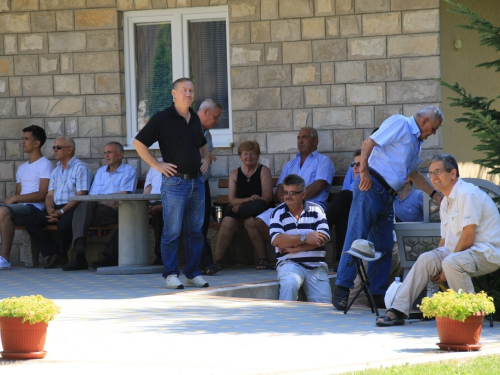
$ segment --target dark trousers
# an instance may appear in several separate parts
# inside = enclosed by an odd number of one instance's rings
[[[89,226],[103,226],[118,223],[118,210],[109,206],[94,202],[81,202],[75,210],[72,222],[73,240],[80,238],[86,238]],[[118,231],[116,227],[111,233],[109,241],[104,252],[107,257],[114,256],[118,257]]]
[[[25,218],[25,226],[33,241],[37,248],[44,257],[51,255],[58,254],[64,257],[67,257],[67,253],[72,241],[72,221],[75,210],[71,210],[62,215],[57,223],[48,222],[46,218],[48,214],[46,210],[36,210],[29,217]],[[57,231],[58,245],[45,228],[46,225],[50,225],[52,224],[57,224]],[[62,204],[53,206],[56,210],[65,206],[65,204]]]
[[[157,259],[161,260],[161,238],[163,230],[164,223],[163,218],[163,212],[164,211],[160,210],[153,215],[151,219],[151,223],[153,227],[155,240],[155,246],[154,251]],[[161,205],[161,201],[151,202],[150,206],[154,206]]]
[[[207,237],[210,222],[211,206],[211,196],[209,184],[209,180],[204,182],[205,192],[205,205],[204,220],[202,228],[202,232],[204,239],[204,244],[200,264],[200,269],[204,269],[213,264],[213,257],[211,248],[208,242]]]
[[[334,200],[328,204],[326,211],[327,220],[330,228],[335,225],[336,244],[335,249],[335,256],[337,261],[339,262],[344,245],[348,225],[349,213],[353,197],[352,191],[348,190],[343,190],[336,194]]]

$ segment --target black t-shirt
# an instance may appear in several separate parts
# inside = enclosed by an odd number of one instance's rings
[[[136,139],[148,147],[158,141],[163,160],[165,162],[177,165],[177,172],[185,174],[196,174],[200,172],[201,161],[200,148],[206,144],[207,142],[203,134],[202,126],[198,116],[190,107],[189,110],[191,115],[189,123],[186,122],[185,118],[178,114],[173,103],[171,106],[162,111],[155,114],[137,135]]]

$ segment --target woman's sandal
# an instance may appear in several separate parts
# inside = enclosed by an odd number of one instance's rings
[[[214,275],[220,271],[222,270],[222,264],[221,262],[216,260],[216,261],[213,262],[213,264],[208,266],[205,270],[205,274],[210,276]]]
[[[261,258],[258,263],[256,267],[257,270],[265,270],[270,268],[270,263],[268,258]]]
[[[379,326],[383,327],[392,326],[404,325],[405,323],[404,314],[399,311],[392,308],[391,308],[386,311],[390,312],[389,311],[393,313],[396,317],[397,318],[393,319],[386,315],[382,317],[378,317],[376,320],[376,325]]]

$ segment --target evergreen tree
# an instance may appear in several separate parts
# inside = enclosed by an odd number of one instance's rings
[[[454,92],[459,97],[450,97],[451,102],[450,106],[461,107],[466,110],[456,121],[466,123],[466,127],[472,131],[473,135],[479,138],[480,142],[474,149],[482,152],[485,157],[473,161],[479,165],[492,169],[487,173],[496,174],[500,173],[500,112],[492,108],[492,103],[500,97],[493,99],[489,99],[485,97],[473,96],[457,83],[451,85],[441,80],[438,80],[441,84]],[[450,0],[444,0],[455,8],[448,11],[467,16],[470,22],[469,25],[457,25],[456,27],[467,30],[476,30],[479,34],[480,44],[492,47],[497,51],[500,51],[500,27],[496,27],[463,5],[454,3]],[[500,72],[500,59],[475,65],[476,67],[495,68],[495,72]]]
[[[158,33],[158,43],[156,48],[153,66],[153,79],[150,97],[149,117],[171,105],[173,101],[171,93],[173,80],[172,75],[172,64],[171,33],[170,24],[164,24],[160,26]]]

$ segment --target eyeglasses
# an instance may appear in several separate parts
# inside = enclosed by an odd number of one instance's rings
[[[52,150],[60,150],[64,148],[68,148],[72,146],[62,146],[58,145],[56,146],[51,147],[54,149]]]
[[[304,191],[289,191],[289,192],[284,190],[283,193],[284,196],[294,196],[303,192]]]
[[[353,162],[349,165],[354,168],[355,167],[360,167],[360,162],[355,163],[357,162]]]
[[[437,170],[431,171],[428,173],[427,174],[428,177],[431,178],[434,176],[438,176],[442,173],[444,172],[444,171],[440,169],[435,169]]]

